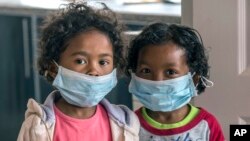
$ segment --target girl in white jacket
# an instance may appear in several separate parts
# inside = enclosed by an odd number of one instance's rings
[[[109,10],[104,4],[102,8],[93,8],[84,3],[70,3],[64,8],[58,10],[55,14],[51,15],[45,20],[41,35],[39,48],[40,54],[38,61],[39,73],[47,79],[57,90],[49,94],[44,104],[40,104],[31,98],[28,102],[28,108],[25,114],[25,121],[23,122],[17,141],[99,141],[138,141],[139,122],[134,113],[125,106],[119,106],[111,104],[103,98],[115,87],[117,82],[116,75],[116,68],[122,68],[124,61],[122,53],[123,49],[123,44],[121,34],[122,29],[116,18],[114,13]]]

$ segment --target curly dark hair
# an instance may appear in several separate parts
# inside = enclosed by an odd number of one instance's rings
[[[177,45],[181,49],[185,50],[185,55],[187,59],[187,63],[190,71],[192,74],[194,73],[200,77],[201,76],[206,77],[204,78],[209,78],[209,72],[208,57],[206,54],[206,50],[203,44],[202,39],[198,31],[189,27],[173,24],[158,23],[154,23],[144,28],[142,32],[131,41],[128,51],[128,59],[127,57],[128,64],[126,68],[126,74],[130,77],[130,70],[135,73],[137,66],[138,54],[143,47],[150,45],[159,45],[171,42]],[[205,91],[205,87],[202,83],[199,77],[197,88],[199,94]]]
[[[65,5],[54,13],[46,17],[41,28],[41,37],[39,43],[39,51],[38,66],[39,74],[43,76],[46,75],[46,79],[50,82],[52,82],[54,78],[48,74],[45,74],[46,71],[50,69],[52,60],[59,61],[60,56],[65,50],[67,46],[65,45],[68,41],[74,37],[79,34],[87,31],[91,29],[95,29],[105,34],[110,40],[112,44],[114,55],[114,66],[121,70],[125,65],[125,61],[123,53],[124,48],[123,37],[124,37],[122,33],[124,26],[118,22],[116,14],[109,9],[105,4],[101,3],[102,8],[95,8],[91,7],[85,2],[79,2],[77,3],[70,3]]]

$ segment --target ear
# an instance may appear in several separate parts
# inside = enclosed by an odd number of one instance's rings
[[[54,62],[50,62],[49,66],[48,73],[51,77],[55,78],[57,74],[58,70],[58,68]]]
[[[193,77],[193,81],[195,86],[199,83],[200,75],[199,74],[195,74]]]

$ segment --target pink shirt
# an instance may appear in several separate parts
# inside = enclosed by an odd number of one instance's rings
[[[56,122],[53,141],[112,141],[111,129],[110,126],[109,122],[109,118],[106,111],[101,105],[97,105],[96,112],[91,118],[87,119],[78,119],[68,116],[63,113],[55,106],[54,105],[54,109],[56,117]]]

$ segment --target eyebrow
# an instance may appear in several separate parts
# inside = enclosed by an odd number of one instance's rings
[[[177,66],[177,64],[175,63],[167,63],[166,66],[171,67]]]
[[[88,56],[86,57],[90,56],[89,53],[88,53],[84,51],[77,51],[79,52],[75,52],[70,55],[73,56],[80,55],[83,56]],[[105,57],[109,57],[113,58],[113,55],[112,55],[108,53],[102,53],[104,54],[100,54],[99,57],[101,58]]]
[[[113,58],[113,55],[112,55],[108,53],[106,53],[98,55],[102,58],[103,57],[109,57]]]
[[[177,64],[172,62],[167,62],[169,63],[165,63],[164,66],[170,67],[174,67],[178,65]],[[149,64],[142,60],[140,62],[139,61],[137,65],[149,65]]]
[[[87,53],[83,51],[77,51],[79,52],[75,52],[70,55],[73,56],[80,55],[83,56],[89,56],[88,53]]]
[[[140,64],[147,65],[146,61],[142,60],[141,60],[137,63]]]

